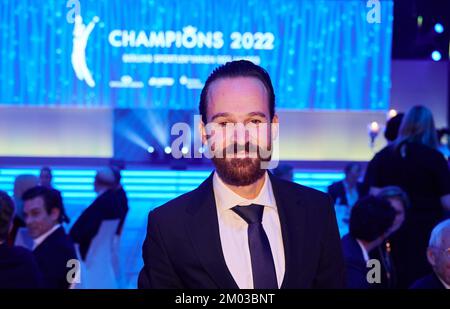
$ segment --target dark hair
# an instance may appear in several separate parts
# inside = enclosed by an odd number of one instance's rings
[[[402,120],[404,116],[404,113],[400,113],[388,120],[384,133],[385,138],[390,142],[392,142],[396,140],[398,136],[399,130]]]
[[[43,166],[40,170],[41,173],[45,171],[49,173],[50,174],[51,174],[51,170],[50,167],[46,166]]]
[[[200,115],[202,116],[203,123],[207,124],[207,101],[209,86],[215,81],[221,78],[246,77],[253,77],[261,81],[265,87],[268,93],[270,118],[273,119],[275,112],[275,95],[270,76],[265,69],[247,60],[240,60],[228,62],[214,69],[207,79],[201,93],[199,108]]]
[[[362,169],[362,167],[360,163],[356,162],[351,162],[347,164],[346,164],[344,168],[344,171],[346,175],[352,170],[354,166],[357,166],[361,171]]]
[[[4,241],[8,238],[9,229],[14,213],[14,205],[13,201],[6,192],[2,191],[0,191],[0,241]]]
[[[389,186],[382,188],[376,195],[376,197],[386,200],[390,198],[397,198],[401,200],[405,211],[410,205],[410,201],[408,196],[400,187],[394,186]]]
[[[25,203],[25,201],[33,199],[37,197],[43,197],[45,207],[48,214],[50,214],[52,209],[55,208],[60,210],[60,215],[58,219],[59,224],[60,223],[64,222],[68,223],[70,221],[67,215],[66,215],[61,194],[59,191],[51,188],[47,188],[42,186],[36,186],[31,188],[24,192],[22,199]]]
[[[119,167],[115,166],[110,166],[111,169],[114,175],[115,181],[115,185],[119,186],[121,181],[121,169]]]
[[[357,201],[351,212],[349,229],[350,231],[350,235],[357,239],[359,239],[370,242],[373,241],[387,232],[393,224],[396,213],[394,209],[387,200],[385,200],[372,196],[367,196]]]

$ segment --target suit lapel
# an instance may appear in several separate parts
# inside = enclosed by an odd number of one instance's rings
[[[305,284],[304,277],[305,270],[303,266],[306,252],[306,240],[308,236],[306,226],[306,209],[303,205],[303,202],[299,196],[290,194],[290,190],[283,190],[286,186],[278,179],[269,173],[276,202],[280,221],[284,249],[285,261],[285,273],[281,288],[293,288],[304,287]]]
[[[186,228],[196,252],[203,266],[217,286],[222,289],[239,289],[231,274],[226,264],[223,254],[220,237],[217,213],[212,182],[212,174],[199,187],[195,198],[199,202],[191,205],[187,210],[191,219]]]

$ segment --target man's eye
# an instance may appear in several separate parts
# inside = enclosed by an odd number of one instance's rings
[[[251,119],[251,123],[255,124],[259,124],[262,123],[261,120],[257,119],[253,119],[252,121]]]
[[[218,126],[225,127],[227,124],[227,122],[224,121],[222,122],[217,123],[220,125]]]

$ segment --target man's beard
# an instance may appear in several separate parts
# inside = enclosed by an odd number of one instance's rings
[[[265,175],[266,169],[261,168],[261,161],[270,161],[271,156],[265,159],[261,158],[261,152],[260,148],[247,142],[244,147],[243,145],[232,144],[223,150],[223,154],[221,158],[214,156],[212,160],[216,168],[216,170],[221,179],[227,184],[235,186],[246,186],[254,183]],[[241,147],[245,150],[245,157],[239,158],[236,154],[237,150]],[[256,150],[256,159],[254,154],[250,157],[250,150]],[[235,156],[231,158],[226,157],[231,154]]]

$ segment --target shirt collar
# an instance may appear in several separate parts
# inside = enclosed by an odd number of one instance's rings
[[[50,230],[33,240],[33,250],[37,248],[40,244],[44,242],[47,237],[48,237],[61,226],[61,224],[57,224],[50,229]]]
[[[443,280],[436,274],[436,276],[443,285],[445,288],[446,289],[450,289],[450,285],[448,284]]]
[[[275,200],[273,193],[271,182],[267,172],[265,173],[264,180],[264,184],[258,196],[254,199],[247,199],[238,195],[229,188],[226,185],[223,181],[219,176],[217,172],[214,172],[213,179],[213,188],[215,196],[217,203],[217,207],[222,211],[230,209],[238,205],[243,206],[251,204],[257,204],[273,208],[276,210],[277,208]]]
[[[363,255],[363,257],[366,263],[369,261],[369,256],[367,251],[365,247],[359,239],[356,239],[356,240],[362,251]]]

